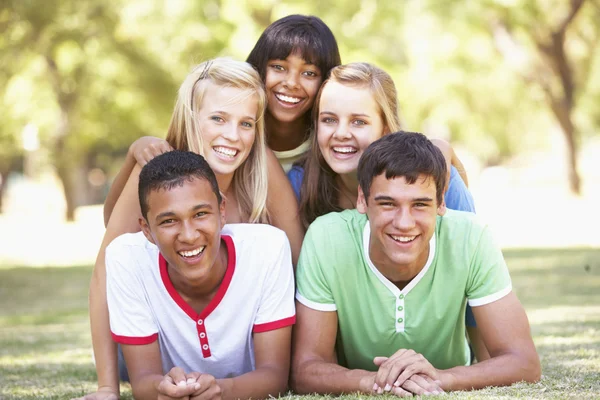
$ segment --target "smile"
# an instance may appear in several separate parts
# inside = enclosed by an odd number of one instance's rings
[[[217,147],[213,147],[213,150],[220,155],[221,155],[227,158],[233,159],[239,152],[238,150],[222,146],[215,146]]]
[[[357,152],[358,150],[354,147],[349,146],[339,147],[335,146],[337,147],[332,147],[332,150],[337,153],[348,154],[353,154]]]
[[[408,243],[414,241],[417,236],[401,236],[391,235],[391,234],[387,236],[390,236],[395,242]]]
[[[292,104],[296,104],[303,100],[302,98],[295,97],[283,95],[284,94],[275,93],[275,97],[282,102]]]
[[[178,254],[183,257],[186,258],[190,258],[195,257],[202,253],[204,250],[206,246],[202,246],[194,250],[186,251],[179,251]]]

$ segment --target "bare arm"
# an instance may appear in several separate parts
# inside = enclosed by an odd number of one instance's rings
[[[477,389],[489,386],[504,386],[523,380],[529,382],[539,381],[541,374],[540,362],[531,337],[529,325],[525,312],[516,295],[512,292],[498,301],[482,306],[473,307],[473,311],[484,342],[490,354],[491,358],[471,366],[463,366],[441,371],[440,378],[444,390],[464,390]]]
[[[156,156],[173,149],[165,140],[150,136],[146,136],[136,140],[129,148],[124,164],[115,178],[111,186],[104,204],[104,220],[105,226],[107,226],[114,208],[127,182],[136,163],[143,167],[149,161]]]
[[[313,310],[296,301],[297,324],[296,323],[293,341],[293,351],[291,384],[294,391],[301,394],[316,393],[326,393],[335,395],[356,392],[371,393],[376,373],[363,370],[350,370],[337,364],[335,352],[335,344],[337,332],[337,311],[328,312]]]
[[[110,332],[106,292],[105,250],[112,240],[122,234],[129,232],[136,232],[140,230],[138,218],[141,214],[137,192],[138,179],[140,167],[135,165],[115,206],[114,211],[106,230],[96,261],[90,285],[90,293],[89,298],[91,331],[99,389],[111,388],[114,392],[118,393],[119,389],[116,346],[112,339]]]
[[[447,167],[448,181],[450,176],[450,170],[451,166],[454,166],[468,189],[468,177],[464,166],[454,151],[454,150],[450,143],[444,140],[435,138],[437,139],[431,139],[431,141],[434,145],[440,149],[446,161]]]
[[[254,334],[254,351],[256,363],[255,370],[234,378],[224,379],[218,379],[217,381],[222,390],[222,399],[236,399],[245,398],[262,399],[272,396],[277,397],[286,391],[289,374],[291,338],[292,326]]]
[[[299,218],[298,203],[293,191],[292,187],[278,161],[272,151],[267,148],[267,161],[269,174],[268,181],[268,189],[267,206],[269,210],[272,225],[284,231],[286,234],[290,243],[292,254],[292,264],[296,266],[305,233]]]

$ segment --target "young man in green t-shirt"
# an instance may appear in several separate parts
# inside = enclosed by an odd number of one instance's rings
[[[446,169],[442,154],[426,137],[418,133],[399,132],[385,136],[369,146],[361,158],[358,169],[359,191],[357,209],[321,216],[310,227],[304,241],[297,270],[297,316],[292,365],[292,385],[298,393],[340,394],[358,391],[371,394],[388,392],[401,396],[415,394],[435,394],[443,391],[476,389],[488,386],[508,385],[521,380],[532,382],[539,380],[541,369],[524,310],[512,289],[510,277],[500,249],[493,241],[488,228],[476,220],[473,214],[445,209],[443,197]],[[484,342],[490,353],[490,359],[471,366],[465,334],[465,308],[467,302],[471,305]]]

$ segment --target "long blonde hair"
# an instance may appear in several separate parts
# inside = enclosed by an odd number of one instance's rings
[[[379,108],[385,132],[396,132],[400,130],[401,126],[398,109],[397,93],[395,85],[390,75],[381,69],[368,63],[350,63],[336,67],[331,70],[329,79],[324,82],[317,95],[313,109],[313,127],[310,139],[310,149],[304,162],[305,172],[301,188],[300,210],[302,223],[306,228],[319,216],[335,211],[344,211],[338,204],[340,190],[336,179],[337,175],[326,162],[319,148],[317,140],[317,128],[321,95],[328,82],[336,82],[348,86],[363,88],[369,90]]]
[[[241,218],[244,222],[257,223],[268,223],[267,197],[268,185],[267,162],[264,116],[266,105],[266,94],[258,72],[254,70],[250,64],[225,58],[218,58],[201,63],[192,69],[179,89],[176,103],[169,127],[166,140],[174,148],[180,150],[188,150],[203,155],[202,133],[199,128],[195,117],[201,106],[205,94],[208,81],[218,86],[235,88],[245,90],[242,94],[233,99],[232,102],[242,101],[250,96],[256,95],[258,99],[258,114],[256,120],[256,132],[254,144],[247,158],[234,173],[232,183],[232,188],[237,201]]]

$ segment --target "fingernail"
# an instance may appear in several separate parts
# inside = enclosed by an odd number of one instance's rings
[[[185,381],[181,381],[176,385],[179,386],[186,386],[186,382]]]
[[[186,384],[191,384],[195,383],[195,379],[191,378],[188,378],[186,382],[188,383]]]
[[[393,384],[395,387],[399,387],[400,386],[400,382],[399,381],[395,381],[397,382],[393,382],[395,383]]]
[[[373,385],[373,391],[377,391],[379,387],[378,386],[376,383]]]
[[[386,385],[384,389],[384,391],[390,391],[392,387],[389,383],[387,384]]]
[[[377,394],[382,394],[383,392],[384,391],[380,388],[377,389]]]
[[[195,383],[194,385],[194,389],[196,390],[200,389],[201,386],[200,383]]]

